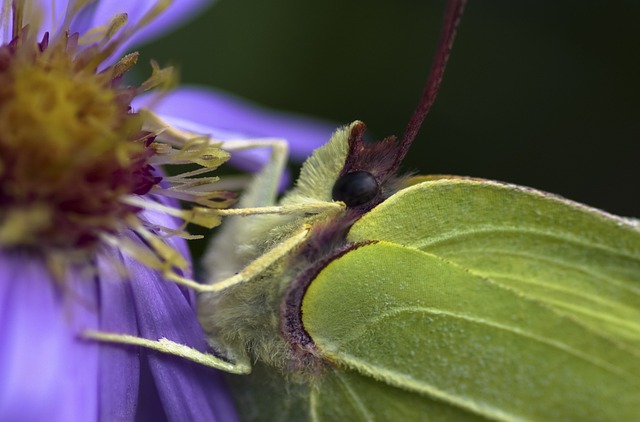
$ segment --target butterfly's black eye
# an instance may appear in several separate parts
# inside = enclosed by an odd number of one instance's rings
[[[379,193],[379,186],[375,178],[371,173],[364,171],[355,171],[344,175],[338,179],[334,185],[332,192],[332,200],[344,202],[348,207],[352,207],[364,204],[374,198]]]

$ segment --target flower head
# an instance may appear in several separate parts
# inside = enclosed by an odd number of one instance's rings
[[[228,159],[228,154],[211,145],[207,138],[183,139],[180,152],[160,141],[160,134],[145,130],[144,115],[131,111],[131,101],[138,94],[162,83],[170,82],[171,71],[154,66],[154,74],[140,87],[122,86],[122,76],[137,62],[137,53],[130,54],[111,65],[103,66],[106,60],[138,29],[167,6],[160,2],[135,24],[128,27],[126,14],[115,15],[107,27],[82,35],[61,28],[55,33],[45,32],[39,42],[34,29],[23,19],[30,3],[13,3],[12,39],[0,48],[0,147],[3,153],[0,163],[0,243],[3,247],[26,246],[37,249],[60,250],[67,256],[70,250],[91,249],[103,238],[127,228],[135,230],[143,237],[150,235],[141,228],[145,223],[137,217],[145,202],[134,199],[149,192],[163,180],[156,170],[156,164],[193,161],[213,169]],[[197,202],[213,206],[227,206],[229,198],[219,191],[208,195],[198,194]],[[64,22],[72,22],[84,1],[70,4]],[[195,199],[184,192],[181,199]]]
[[[172,82],[171,72],[154,65],[151,77],[137,88],[123,84],[123,75],[138,61],[136,52],[114,61],[114,53],[169,6],[169,2],[155,2],[132,23],[125,14],[112,15],[104,25],[79,34],[71,29],[104,17],[95,14],[101,3],[78,0],[50,10],[40,7],[49,2],[3,1],[1,10],[0,81],[0,321],[2,337],[0,349],[0,419],[125,420],[144,416],[174,419],[227,419],[235,415],[217,374],[175,359],[141,350],[99,345],[81,338],[82,331],[89,329],[126,333],[151,338],[165,337],[206,351],[207,345],[195,315],[193,294],[166,280],[168,274],[190,278],[190,264],[184,240],[184,221],[213,227],[220,219],[202,210],[229,205],[230,194],[193,188],[197,185],[210,184],[216,180],[210,177],[194,181],[190,176],[211,171],[229,158],[209,137],[170,130],[146,111],[133,111],[130,101],[143,91]],[[159,171],[159,164],[196,163],[205,169],[167,178]],[[176,207],[176,198],[197,203],[197,208],[184,211]],[[45,21],[59,22],[43,30]]]

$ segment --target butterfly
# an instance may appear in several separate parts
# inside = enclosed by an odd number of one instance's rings
[[[273,214],[242,216],[230,218],[212,244],[205,263],[216,291],[200,295],[199,316],[216,353],[240,371],[251,375],[229,376],[243,418],[263,420],[578,419],[628,420],[640,417],[640,233],[637,223],[534,189],[481,179],[451,176],[398,176],[398,169],[437,93],[465,1],[448,1],[440,44],[423,97],[401,140],[391,137],[370,145],[364,139],[365,125],[358,121],[339,130],[305,162],[295,188],[283,197]],[[282,169],[282,159],[267,166],[239,202],[241,211],[276,206],[274,183]]]
[[[401,139],[390,137],[372,145],[365,141],[365,124],[357,121],[339,130],[305,162],[295,187],[276,202],[278,182],[285,160],[284,145],[275,144],[273,158],[243,195],[236,210],[218,211],[229,216],[211,246],[204,263],[210,274],[209,285],[189,286],[199,291],[199,317],[215,353],[205,356],[169,342],[100,338],[141,345],[195,360],[233,374],[228,378],[243,420],[452,420],[479,419],[510,420],[640,420],[640,227],[637,221],[618,217],[558,196],[502,182],[448,175],[401,176],[398,170],[438,92],[465,0],[448,0],[441,38],[424,94]]]

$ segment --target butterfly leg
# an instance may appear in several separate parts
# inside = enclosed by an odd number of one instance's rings
[[[260,148],[271,148],[271,153],[270,158],[264,167],[257,173],[249,184],[238,206],[241,208],[269,206],[274,204],[277,196],[279,184],[282,177],[288,156],[288,143],[284,140],[280,139],[266,138],[267,139],[245,140],[232,140],[224,141],[222,145],[222,149],[231,153],[235,152]]]
[[[209,353],[204,353],[185,345],[171,341],[165,338],[161,338],[156,341],[125,334],[110,333],[92,330],[88,330],[81,333],[84,338],[110,343],[125,345],[141,346],[150,349],[167,354],[180,357],[196,363],[215,368],[229,373],[238,374],[247,374],[251,372],[251,366],[247,356],[232,362],[228,361]]]
[[[181,277],[175,273],[167,274],[167,277],[178,284],[188,287],[200,293],[205,292],[219,292],[233,286],[250,280],[262,273],[280,259],[288,255],[290,251],[302,243],[306,240],[311,227],[305,224],[301,229],[285,240],[247,265],[243,270],[230,277],[211,284],[204,284],[196,283],[188,279]]]

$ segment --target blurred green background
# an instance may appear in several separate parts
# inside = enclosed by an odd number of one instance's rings
[[[548,191],[621,215],[640,216],[639,164],[640,152],[640,1],[471,1],[467,6],[440,94],[405,164],[405,170],[475,176],[521,184]],[[420,96],[437,42],[444,0],[398,0],[394,2],[346,1],[307,2],[292,0],[219,0],[214,6],[183,27],[141,49],[143,62],[155,57],[162,64],[179,64],[183,83],[202,84],[222,89],[269,107],[315,115],[343,124],[361,119],[378,138],[402,132]]]

